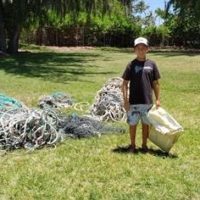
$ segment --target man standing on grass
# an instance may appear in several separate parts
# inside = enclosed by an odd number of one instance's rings
[[[123,80],[122,89],[124,101],[124,106],[127,113],[127,121],[130,126],[129,128],[131,144],[130,147],[130,151],[134,153],[136,151],[136,147],[135,140],[137,125],[140,119],[142,123],[142,149],[145,153],[148,151],[147,142],[149,131],[149,123],[146,115],[147,115],[148,110],[152,107],[153,103],[152,92],[154,91],[155,96],[156,100],[155,103],[158,108],[160,105],[160,88],[158,79],[160,79],[160,74],[156,65],[154,62],[146,58],[146,55],[149,49],[147,38],[140,37],[134,40],[134,49],[136,56],[136,58],[128,64],[122,76]]]

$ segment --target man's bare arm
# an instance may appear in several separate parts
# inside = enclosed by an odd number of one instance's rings
[[[127,112],[129,110],[129,106],[128,91],[128,87],[129,81],[125,80],[123,80],[122,86],[122,90],[124,102],[124,107]]]
[[[153,83],[153,88],[156,100],[156,107],[158,108],[160,105],[160,84],[158,80],[155,80]]]

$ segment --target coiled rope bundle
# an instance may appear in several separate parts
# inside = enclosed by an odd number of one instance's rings
[[[35,149],[40,147],[46,144],[48,145],[52,145],[63,139],[62,138],[61,134],[56,130],[58,122],[58,117],[56,113],[51,110],[39,110],[24,108],[16,108],[18,109],[11,110],[4,112],[0,112],[0,149],[4,149],[8,150],[21,148],[22,147],[30,149]]]
[[[98,91],[96,95],[94,104],[91,106],[90,110],[90,114],[95,117],[102,121],[125,121],[126,117],[126,112],[123,106],[123,95],[121,90],[122,80],[121,78],[113,78],[109,80],[108,80],[106,84],[104,85],[100,91]]]

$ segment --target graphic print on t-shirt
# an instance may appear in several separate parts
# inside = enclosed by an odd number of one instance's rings
[[[150,66],[144,66],[144,69],[148,70],[152,70],[154,69]]]
[[[151,66],[144,66],[143,70],[146,72],[150,72],[154,70],[153,69]]]
[[[135,68],[135,72],[136,74],[140,72],[142,69],[143,71],[143,67],[141,66],[136,65]]]

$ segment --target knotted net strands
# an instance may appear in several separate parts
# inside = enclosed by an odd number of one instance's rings
[[[101,121],[125,121],[126,117],[126,112],[123,106],[123,95],[121,90],[122,80],[121,78],[117,77],[118,78],[113,78],[108,80],[106,84],[97,92],[94,103],[93,104],[90,109],[90,113],[92,116],[97,118]]]
[[[71,98],[70,94],[61,92],[56,92],[51,95],[45,96],[41,96],[39,99],[38,104],[41,109],[48,108],[55,108],[57,109],[68,108],[70,107],[76,110],[77,111],[84,111],[88,110],[89,106],[89,103],[87,102],[81,102],[75,103],[73,99]]]
[[[38,149],[46,145],[50,146],[54,146],[68,137],[75,138],[79,138],[95,136],[100,136],[101,134],[112,133],[121,133],[126,132],[124,128],[109,125],[86,116],[79,116],[74,113],[70,115],[63,114],[57,110],[50,108],[46,107],[42,109],[31,109],[25,106],[18,104],[14,101],[14,106],[11,105],[12,99],[5,97],[0,110],[0,150],[12,150],[21,148],[25,148],[31,151]],[[7,108],[6,105],[5,107],[7,99],[10,104]]]
[[[56,92],[51,95],[45,96],[41,96],[39,99],[39,103],[38,103],[40,108],[67,108],[72,106],[74,102],[73,101],[70,95],[66,93],[58,92]]]
[[[80,117],[75,114],[69,116],[65,116],[58,113],[51,109],[37,110],[35,109],[20,108],[16,109],[3,112],[0,112],[0,150],[10,150],[22,148],[25,148],[29,150],[32,150],[40,148],[46,145],[52,146],[62,141],[68,137],[75,138],[79,138],[95,136],[101,136],[101,134],[112,133],[121,133],[125,132],[125,129],[121,127],[114,127],[110,125],[100,122],[89,117],[84,116]]]
[[[125,131],[125,129],[123,127],[115,126],[101,122],[92,118],[88,116],[79,116],[75,114],[71,114],[73,115],[63,117],[61,121],[59,123],[60,132],[62,132],[63,133],[65,137],[79,138],[83,138],[93,136],[101,136],[102,134],[117,133],[124,133]]]
[[[0,111],[6,111],[10,109],[20,108],[22,107],[26,107],[23,103],[19,101],[12,97],[7,96],[3,94],[0,94]]]
[[[101,121],[124,121],[126,117],[126,113],[123,107],[123,96],[121,91],[122,79],[120,78],[112,78],[103,86],[101,90],[97,92],[94,104],[90,107],[90,116],[79,116],[74,113],[71,115],[62,114],[57,108],[69,107],[73,106],[75,110],[84,110],[88,105],[88,103],[74,103],[69,94],[58,92],[50,96],[43,96],[39,101],[39,105],[41,109],[31,109],[27,107],[21,102],[13,98],[0,94],[0,150],[10,150],[24,148],[31,150],[37,149],[47,145],[53,146],[68,137],[79,138],[97,136],[108,133],[120,133],[125,132],[124,128],[106,124]]]
[[[0,112],[0,149],[10,150],[19,148],[23,147],[29,149],[35,149],[40,147],[44,145],[52,145],[63,139],[62,138],[61,134],[57,131],[58,117],[56,113],[52,110],[40,110],[24,108],[19,108],[10,110]]]

